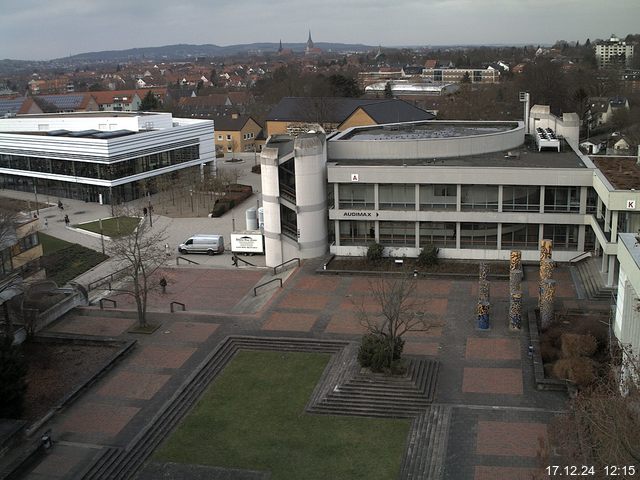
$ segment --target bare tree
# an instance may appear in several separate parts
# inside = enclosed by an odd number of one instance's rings
[[[426,318],[428,307],[427,302],[417,294],[417,279],[410,275],[403,275],[399,278],[389,279],[381,278],[369,282],[370,290],[377,308],[375,313],[370,312],[366,307],[366,296],[358,306],[358,315],[361,323],[367,330],[368,334],[383,342],[386,357],[383,363],[384,369],[392,369],[396,361],[400,359],[404,341],[402,337],[409,332],[426,332],[439,325],[435,322]]]
[[[167,238],[166,230],[157,226],[152,228],[146,221],[140,223],[132,233],[114,238],[107,248],[109,255],[119,263],[126,272],[123,278],[127,286],[123,289],[117,291],[134,297],[138,315],[139,326],[143,328],[147,326],[147,302],[149,293],[159,288],[159,283],[154,282],[154,272],[166,262],[165,242]]]
[[[617,361],[612,362],[609,369],[594,384],[580,390],[569,402],[568,413],[558,418],[552,426],[550,438],[551,447],[558,456],[550,460],[548,448],[540,460],[546,465],[552,460],[554,464],[575,465],[595,465],[596,476],[592,478],[611,478],[605,474],[604,467],[613,465],[622,466],[635,465],[635,473],[623,478],[631,478],[640,473],[640,403],[640,358],[628,347],[622,347]],[[623,475],[618,470],[617,475]]]

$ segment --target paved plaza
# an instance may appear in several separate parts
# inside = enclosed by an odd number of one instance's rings
[[[193,306],[194,310],[157,316],[161,326],[152,335],[137,335],[127,332],[136,323],[129,304],[123,303],[106,313],[94,307],[72,312],[50,327],[50,331],[68,334],[91,335],[138,340],[135,349],[106,374],[72,405],[55,416],[45,427],[51,428],[56,442],[54,449],[28,474],[27,479],[70,479],[91,464],[103,448],[125,448],[219,343],[229,335],[240,335],[350,340],[357,341],[364,330],[357,316],[360,306],[371,312],[376,311],[371,294],[371,277],[324,275],[314,272],[320,262],[309,261],[290,272],[283,288],[267,291],[252,312],[242,314],[230,313],[253,296],[253,287],[271,275],[263,270],[189,267],[167,270],[172,279],[167,297]],[[538,391],[535,386],[526,330],[514,334],[507,329],[507,280],[491,281],[492,329],[488,332],[476,330],[474,314],[477,286],[474,280],[420,278],[418,288],[427,305],[427,318],[437,326],[426,332],[409,333],[406,338],[405,354],[438,359],[441,363],[434,403],[451,406],[453,411],[447,440],[444,479],[527,479],[538,466],[537,454],[540,442],[547,437],[549,422],[564,408],[565,396],[559,393]],[[558,308],[572,308],[576,302],[576,294],[567,271],[559,267],[558,276],[566,279],[559,289]],[[537,277],[535,269],[527,269],[523,289],[529,292],[528,305],[533,303]],[[154,294],[150,311],[167,312],[167,298]]]

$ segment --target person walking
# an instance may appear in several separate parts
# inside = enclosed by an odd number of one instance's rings
[[[68,215],[65,215],[64,218],[65,225],[68,227],[70,223],[70,221]]]

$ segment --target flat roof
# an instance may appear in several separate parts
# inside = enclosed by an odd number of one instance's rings
[[[408,159],[404,158],[390,159],[345,159],[333,160],[328,157],[328,162],[338,166],[400,166],[461,167],[515,168],[542,168],[583,169],[588,168],[582,160],[565,141],[561,139],[561,153],[554,150],[545,150],[539,151],[531,137],[527,137],[526,142],[517,148],[504,151],[462,156],[457,157]]]
[[[518,122],[457,122],[436,121],[432,122],[418,122],[356,128],[339,137],[336,141],[346,141],[350,140],[361,141],[411,140],[465,137],[505,132],[518,128]]]
[[[640,167],[637,163],[637,157],[626,157],[604,156],[602,157],[590,157],[594,163],[616,190],[640,190]]]
[[[640,246],[638,242],[637,235],[633,233],[621,233],[617,236],[625,246],[629,252],[634,261],[635,261],[636,267],[640,268]]]
[[[42,118],[71,117],[85,118],[96,117],[128,117],[151,116],[161,114],[166,114],[169,112],[135,112],[113,111],[94,111],[92,112],[68,112],[56,113],[28,114],[22,115],[12,118]]]

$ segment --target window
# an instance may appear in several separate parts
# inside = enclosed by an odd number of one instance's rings
[[[553,243],[553,249],[560,251],[577,251],[578,243],[578,225],[559,225],[544,225],[544,232],[543,237],[546,239],[551,239]]]
[[[379,209],[384,210],[415,210],[415,184],[381,184],[379,187]]]
[[[370,184],[339,184],[339,209],[374,209],[374,185]]]
[[[375,242],[375,226],[373,221],[362,221],[353,220],[349,221],[339,221],[340,241],[340,246],[350,246],[354,245],[361,246],[366,246],[374,242]]]
[[[231,134],[227,134],[226,136],[226,140],[228,140],[228,141],[232,140],[232,138]]]
[[[436,184],[432,185],[420,185],[419,189],[420,209],[423,210],[440,210],[447,209],[456,210],[457,206],[457,185]]]
[[[232,152],[232,146],[228,145],[227,148],[227,152]]]
[[[540,188],[536,186],[503,186],[503,211],[524,211],[539,212],[540,208]]]
[[[545,212],[572,213],[579,213],[580,202],[579,201],[579,187],[557,187],[547,186],[545,189],[545,197],[544,210]]]
[[[502,249],[518,248],[538,250],[539,225],[538,224],[502,224]]]
[[[460,240],[461,248],[465,249],[497,249],[497,224],[493,223],[461,223]]]
[[[490,185],[462,185],[462,191],[461,210],[498,211],[498,186]]]
[[[219,134],[218,136],[218,140],[222,141],[223,139],[223,135]]]
[[[381,221],[379,224],[379,233],[380,237],[379,242],[383,245],[388,246],[392,246],[415,247],[415,222],[389,222]]]
[[[421,222],[419,226],[419,246],[424,247],[429,245],[433,245],[437,247],[441,247],[456,248],[456,223],[452,222]]]

